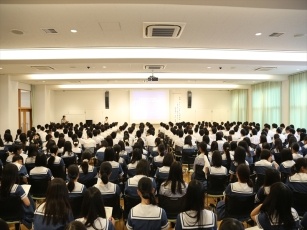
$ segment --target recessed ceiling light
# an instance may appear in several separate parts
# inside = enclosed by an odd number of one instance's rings
[[[69,30],[73,33],[77,33],[77,31],[78,30],[74,29]]]
[[[108,68],[106,66],[102,66],[103,69]]]
[[[300,69],[297,69],[298,72]]]
[[[47,81],[42,81],[44,83]]]
[[[209,66],[206,68],[211,69],[211,67]]]
[[[254,35],[259,36],[263,35],[261,34],[263,33],[257,33]]]
[[[0,71],[1,70],[4,68],[0,67]]]

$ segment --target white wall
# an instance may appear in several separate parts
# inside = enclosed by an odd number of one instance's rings
[[[87,120],[91,120],[95,123],[103,121],[105,116],[108,116],[110,122],[114,121],[118,121],[120,124],[126,121],[130,122],[130,90],[109,90],[110,109],[105,109],[104,98],[104,90],[83,91],[55,91],[51,95],[51,101],[54,101],[54,115],[50,121],[59,123],[63,115],[66,115],[66,119],[74,123]],[[170,109],[169,120],[176,121],[175,116],[176,98],[181,97],[180,110],[180,120],[195,122],[204,120],[209,121],[226,121],[230,119],[231,101],[230,91],[202,90],[190,90],[192,93],[192,109],[187,108],[187,90],[170,90]]]

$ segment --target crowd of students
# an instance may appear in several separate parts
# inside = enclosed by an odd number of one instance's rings
[[[217,229],[217,219],[227,222],[220,225],[221,230],[229,221],[229,226],[242,226],[234,220],[227,218],[225,211],[225,201],[221,200],[217,205],[217,215],[213,212],[205,209],[203,201],[209,175],[230,175],[229,185],[225,189],[225,197],[234,194],[240,196],[255,194],[255,204],[259,205],[251,212],[251,217],[260,228],[269,229],[279,226],[283,229],[298,229],[300,224],[304,225],[307,217],[300,223],[297,212],[291,207],[292,191],[307,194],[307,137],[305,129],[294,129],[293,125],[288,126],[272,124],[272,128],[267,123],[262,130],[259,124],[235,122],[218,123],[202,122],[195,124],[187,122],[160,124],[158,129],[148,122],[137,125],[125,123],[119,127],[118,123],[89,125],[83,124],[48,124],[34,128],[25,133],[18,129],[14,140],[10,130],[6,130],[4,136],[0,140],[0,167],[1,179],[0,196],[5,197],[13,194],[21,197],[24,212],[22,223],[29,229],[70,229],[81,222],[87,229],[114,229],[114,218],[106,216],[103,200],[115,196],[120,197],[124,195],[141,198],[140,204],[131,209],[127,217],[127,229],[165,229],[169,227],[165,211],[156,204],[158,194],[170,197],[186,197],[182,212],[178,214],[175,229]],[[32,179],[47,179],[51,181],[47,189],[45,201],[36,208],[30,195],[26,194],[20,184],[28,184]],[[182,154],[186,151],[195,155],[191,183],[184,182],[182,164],[174,158],[174,151],[179,148]],[[84,200],[81,209],[82,217],[75,222],[69,202],[69,197],[83,196]],[[265,181],[257,187],[255,183],[260,181],[262,174]],[[250,175],[256,173],[256,181],[252,181]],[[64,174],[57,174],[56,168]],[[279,198],[284,202],[277,202]]]

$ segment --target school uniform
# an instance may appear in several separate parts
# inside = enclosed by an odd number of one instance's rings
[[[270,186],[261,186],[258,191],[255,197],[255,203],[263,203],[263,202],[267,196],[270,192]]]
[[[17,185],[19,184],[14,184],[11,189],[10,194],[12,196],[16,196],[20,197],[21,200],[23,200],[28,197],[30,199],[30,205],[28,206],[24,205],[23,201],[22,203],[22,207],[23,211],[22,218],[21,222],[28,227],[30,227],[31,226],[33,222],[35,205],[31,197],[29,197],[27,195],[22,187],[23,186]]]
[[[265,175],[265,171],[269,168],[275,168],[272,163],[265,159],[262,159],[260,160],[256,162],[255,161],[255,165],[254,170],[256,174],[260,174]]]
[[[71,198],[83,196],[87,189],[86,189],[85,185],[82,184],[78,182],[74,182],[75,186],[74,188],[71,192],[69,191],[68,190],[69,196],[69,198]]]
[[[98,188],[101,193],[102,196],[109,198],[115,196],[119,196],[121,191],[118,185],[111,182],[106,183],[108,184],[102,184],[104,183],[100,180],[102,179],[98,179],[97,185],[96,183],[94,186],[94,187]]]
[[[94,230],[98,229],[109,230],[113,230],[115,229],[111,221],[105,218],[99,217],[94,221],[93,225],[94,227],[91,226],[86,228],[88,230]],[[78,221],[84,224],[86,223],[86,219],[84,218],[80,218],[75,220]]]
[[[30,178],[35,179],[49,179],[53,180],[54,178],[52,174],[50,169],[43,166],[37,166],[39,167],[35,167],[30,171],[29,176]]]
[[[64,162],[62,158],[58,156],[55,156],[55,160],[54,161],[53,166],[60,166],[64,167],[65,166]],[[46,160],[49,161],[50,157]]]
[[[112,166],[112,170],[111,174],[109,178],[109,181],[114,182],[118,182],[120,178],[121,177],[125,174],[124,173],[121,166],[119,162],[113,161],[108,161],[111,165]]]
[[[295,161],[300,158],[304,158],[303,157],[301,154],[297,153],[293,153],[292,155],[293,157],[294,162]]]
[[[181,189],[182,189],[182,193],[178,193],[176,188],[175,193],[176,194],[172,193],[171,188],[171,184],[172,184],[171,182],[166,185],[165,186],[165,182],[163,182],[160,187],[159,194],[162,195],[169,197],[173,197],[177,198],[182,197],[186,194],[188,185],[187,183],[182,184]]]
[[[293,166],[294,164],[295,166],[295,161],[291,160],[286,160],[288,161],[285,161],[280,164],[279,170],[282,174],[283,173],[290,175],[291,173],[291,169]]]
[[[205,209],[201,211],[201,222],[199,223],[200,222],[195,223],[197,219],[192,217],[196,215],[196,211],[190,210],[192,211],[181,212],[177,217],[176,223],[175,230],[194,229],[216,230],[217,230],[217,224],[216,215],[211,211]]]
[[[228,171],[226,167],[223,166],[219,167],[209,166],[208,168],[210,176],[211,175],[228,175]]]
[[[48,226],[46,220],[44,223],[43,221],[44,215],[45,209],[44,211],[45,206],[45,202],[44,202],[35,210],[34,215],[34,221],[33,230],[39,230],[43,229],[54,230],[63,230],[65,229],[67,224],[74,220],[72,212],[70,213],[66,222],[64,223],[61,222],[56,224],[57,225],[53,225],[52,222],[52,221]]]
[[[128,177],[132,177],[136,175],[136,167],[139,161],[137,161],[133,163],[129,163],[127,166],[127,171]]]
[[[154,157],[153,161],[153,165],[156,167],[162,167],[164,158],[164,156],[157,155],[159,156]]]
[[[165,211],[161,208],[155,205],[145,205],[140,203],[131,209],[129,213],[126,226],[128,230],[141,230],[145,229],[152,230],[164,230],[168,229],[168,220]]]
[[[283,224],[281,225],[278,224],[278,220],[274,218],[275,219],[271,220],[270,219],[266,213],[261,211],[257,216],[256,214],[256,222],[258,227],[262,229],[269,230],[279,229],[280,230],[288,230],[283,227]],[[300,223],[298,214],[294,208],[291,208],[291,212],[294,220],[295,221],[291,229],[291,230],[295,230],[299,229]]]
[[[170,168],[169,166],[163,166],[159,168],[158,167],[155,174],[155,178],[162,180],[167,180],[169,174]]]
[[[82,169],[81,165],[77,167],[79,167],[79,177],[78,182],[83,183],[81,184],[86,184],[86,182],[92,180],[93,178],[97,178],[97,170],[94,166],[88,165],[88,173],[86,174],[85,175]]]
[[[234,161],[233,160],[230,166],[229,174],[236,174],[236,170],[238,166],[238,163]],[[246,161],[245,160],[245,165],[249,166],[248,165],[250,164]]]
[[[137,193],[137,189],[139,180],[144,177],[147,177],[144,175],[136,175],[133,177],[128,179],[126,183],[125,184],[125,194],[130,196],[139,197]],[[153,177],[148,177],[152,182],[153,188],[156,189],[156,183]]]
[[[295,173],[295,174],[289,177],[287,182],[286,183],[290,188],[293,191],[301,193],[307,193],[307,173]]]
[[[35,167],[35,164],[36,156],[32,156],[34,157],[28,157],[25,162],[25,166],[31,168]]]

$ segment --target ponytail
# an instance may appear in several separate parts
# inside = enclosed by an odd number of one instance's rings
[[[107,184],[109,181],[109,176],[111,175],[112,171],[112,164],[111,166],[110,162],[103,162],[100,166],[100,177],[103,183],[103,184]]]
[[[104,172],[101,174],[101,179],[103,183],[103,184],[107,184],[109,181],[108,175]]]
[[[149,200],[149,203],[153,205],[156,205],[157,204],[156,201],[154,194],[150,192],[145,192],[147,193],[142,193],[142,197],[145,199]]]
[[[48,168],[51,168],[53,165],[55,161],[55,156],[53,155],[51,155],[48,160],[47,165]]]
[[[70,193],[71,192],[72,192],[75,187],[75,182],[74,184],[73,178],[70,178],[69,183],[68,181],[67,187]]]
[[[230,153],[230,149],[228,146],[225,151],[227,161],[227,165],[229,165],[230,167],[231,161]]]
[[[139,180],[138,185],[138,190],[141,194],[142,198],[143,198],[150,201],[148,202],[153,205],[155,205],[157,204],[155,198],[155,197],[152,191],[153,190],[152,181],[147,177],[143,177]]]
[[[85,175],[88,174],[88,170],[89,166],[88,164],[88,160],[83,160],[83,161],[80,166],[81,166],[82,170]]]
[[[73,164],[68,167],[68,176],[70,180],[69,181],[67,185],[67,187],[70,193],[71,192],[72,192],[75,187],[75,185],[74,180],[78,178],[79,174],[79,170],[78,166]]]

